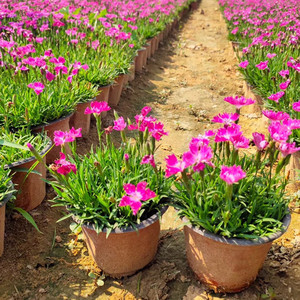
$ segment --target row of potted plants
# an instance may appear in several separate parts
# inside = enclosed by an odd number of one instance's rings
[[[26,29],[22,29],[23,24],[15,24],[13,19],[27,15],[30,20],[38,20],[49,15],[40,16],[35,7],[29,8],[20,7],[16,4],[11,10],[7,9],[3,10],[4,16],[1,31],[10,33],[10,42],[13,35],[15,39],[11,44],[6,40],[8,36],[2,35],[1,53],[3,58],[1,71],[4,79],[2,83],[2,96],[5,101],[1,102],[1,122],[0,143],[3,172],[10,172],[10,177],[16,189],[16,199],[13,204],[28,220],[30,216],[25,212],[36,208],[44,199],[46,191],[45,183],[46,169],[43,164],[38,164],[38,162],[25,145],[30,142],[46,163],[52,163],[59,155],[59,141],[60,137],[57,132],[69,131],[72,126],[81,127],[80,135],[87,135],[90,127],[90,114],[85,114],[83,119],[83,113],[90,102],[100,91],[97,100],[106,102],[110,99],[115,99],[112,104],[117,106],[125,78],[116,85],[109,85],[101,88],[92,81],[85,77],[90,70],[87,65],[77,61],[67,67],[66,60],[62,57],[55,58],[52,50],[46,50],[42,56],[30,56],[38,54],[39,38],[35,44],[20,45],[29,41],[27,37],[32,41],[35,30],[31,33]],[[141,68],[146,64],[147,58],[158,48],[158,44],[170,31],[172,26],[162,26],[163,22],[159,26],[161,33],[160,38],[155,35],[147,54],[140,63]],[[95,66],[100,64],[98,76],[107,76],[108,81],[102,81],[102,84],[110,83],[116,75],[115,65],[110,62],[107,66],[110,71],[114,70],[110,76],[102,70],[103,57],[99,56],[98,60],[94,60]],[[135,65],[133,60],[130,71],[130,80],[134,79]],[[132,52],[126,52],[123,45],[123,56],[118,56],[121,61],[125,54],[129,56],[125,60],[132,57]],[[145,37],[158,33],[158,29],[146,32]],[[168,23],[172,20],[174,25],[178,21],[174,20],[175,15],[167,16]],[[58,34],[53,44],[59,44],[63,36]],[[101,15],[105,16],[108,12],[102,7],[96,7],[101,10]],[[99,17],[99,11],[95,11],[92,16],[94,18]],[[2,6],[10,8],[8,4],[3,1]],[[148,22],[148,31],[150,30],[152,22]],[[51,39],[53,32],[46,38]],[[70,149],[66,147],[65,151],[69,153]],[[34,82],[38,77],[41,82]],[[83,12],[90,15],[91,11]],[[4,225],[4,215],[1,221]],[[50,139],[54,139],[54,146]],[[82,15],[76,18],[83,19]],[[3,207],[6,201],[2,200]],[[73,127],[70,132],[75,132]],[[34,220],[29,220],[35,225]],[[69,32],[66,26],[65,32]],[[119,42],[117,46],[121,50]],[[17,28],[16,33],[12,30]],[[0,238],[3,241],[3,234]],[[65,16],[66,21],[69,16]],[[43,19],[42,23],[48,19]],[[13,94],[12,98],[9,93]],[[100,115],[104,116],[105,112]]]
[[[185,232],[188,261],[199,279],[218,292],[236,292],[248,287],[255,278],[262,265],[273,240],[279,237],[288,227],[290,220],[288,208],[289,198],[284,194],[288,180],[283,174],[292,152],[286,150],[284,142],[279,137],[283,134],[274,121],[269,127],[269,138],[257,132],[253,133],[253,141],[248,140],[243,134],[238,123],[239,114],[220,114],[214,117],[212,122],[221,123],[222,127],[216,130],[207,131],[191,140],[188,151],[179,159],[174,154],[167,157],[165,169],[155,161],[156,143],[167,134],[163,124],[150,115],[151,107],[144,107],[140,114],[136,115],[133,122],[115,114],[114,126],[101,128],[101,113],[110,109],[106,102],[94,102],[86,109],[85,114],[95,114],[99,143],[96,149],[85,155],[77,155],[76,150],[76,138],[81,130],[74,131],[74,138],[70,144],[71,155],[65,153],[67,141],[62,138],[60,142],[61,148],[60,158],[47,168],[55,179],[48,182],[57,193],[54,205],[67,207],[68,214],[62,218],[72,217],[82,228],[90,254],[103,271],[113,277],[120,277],[132,274],[149,263],[156,253],[159,234],[159,219],[168,205],[174,206],[185,224]],[[238,98],[231,102],[239,111],[242,106],[254,104],[251,99]],[[122,142],[117,146],[112,142],[111,133],[119,131]],[[32,145],[28,143],[28,147],[40,162],[44,162]],[[243,150],[249,148],[257,153],[245,154]],[[224,277],[224,266],[227,271]]]
[[[292,0],[286,1],[267,2],[259,0],[248,2],[243,2],[236,0],[220,0],[219,3],[229,29],[229,39],[235,43],[235,50],[238,56],[239,62],[239,69],[245,79],[248,83],[262,99],[261,105],[270,110],[277,112],[285,112],[280,114],[284,118],[288,115],[294,119],[298,119],[300,108],[299,100],[300,88],[298,83],[300,70],[299,55],[299,1]],[[294,130],[292,140],[296,145],[300,145],[300,130]]]

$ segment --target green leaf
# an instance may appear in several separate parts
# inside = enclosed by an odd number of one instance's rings
[[[21,149],[23,150],[30,151],[27,147],[20,145],[16,143],[5,141],[4,139],[0,139],[0,145],[5,146],[7,146],[13,148]]]
[[[42,233],[39,229],[36,223],[30,214],[23,209],[19,207],[14,207],[13,209],[19,212],[27,221],[31,223],[34,228],[40,233]]]

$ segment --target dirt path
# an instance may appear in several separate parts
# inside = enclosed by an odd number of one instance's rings
[[[255,283],[247,290],[239,294],[222,296],[211,293],[196,280],[186,261],[183,232],[177,228],[180,224],[173,210],[169,209],[162,219],[162,233],[159,250],[155,262],[134,276],[120,280],[105,279],[104,287],[95,288],[93,279],[88,276],[88,272],[99,272],[88,256],[87,250],[81,240],[76,243],[71,243],[75,236],[69,235],[69,220],[56,225],[55,221],[61,217],[59,210],[51,208],[49,203],[45,201],[42,205],[34,211],[33,215],[44,234],[40,235],[17,215],[12,215],[6,222],[5,254],[0,260],[0,299],[85,299],[144,299],[154,300],[169,299],[173,300],[212,299],[242,299],[246,300],[259,299],[263,294],[270,295],[265,299],[275,299],[272,290],[278,299],[300,299],[299,236],[299,213],[293,213],[293,222],[287,235],[273,246],[269,256]],[[169,132],[169,136],[163,139],[159,155],[161,160],[172,152],[180,154],[185,150],[189,140],[211,126],[209,120],[215,115],[224,111],[232,111],[232,107],[222,101],[225,96],[242,95],[242,83],[235,68],[236,62],[226,37],[227,33],[225,23],[221,18],[216,0],[203,0],[198,10],[193,12],[176,33],[161,48],[151,60],[144,73],[138,76],[122,95],[122,99],[117,110],[120,115],[131,118],[145,105],[151,106],[156,117],[163,122]],[[96,140],[95,126],[93,126],[91,136],[80,143],[80,151],[88,149],[91,143]],[[241,122],[247,134],[261,123],[245,118]],[[50,188],[46,197],[51,200],[54,196]],[[245,111],[246,116],[253,112]],[[107,123],[112,120],[108,116]]]

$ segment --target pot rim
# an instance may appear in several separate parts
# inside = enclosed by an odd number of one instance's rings
[[[214,234],[204,229],[199,228],[189,224],[189,220],[185,217],[181,219],[188,224],[184,224],[194,231],[203,236],[218,242],[228,244],[240,246],[255,246],[263,244],[272,242],[276,239],[277,239],[284,234],[287,230],[290,224],[291,220],[291,213],[289,212],[284,218],[282,222],[283,222],[283,226],[282,230],[265,237],[260,237],[256,239],[250,240],[248,240],[240,238],[229,238]]]
[[[31,157],[17,161],[11,163],[4,166],[5,169],[13,169],[13,168],[21,166],[23,164],[36,160],[36,158],[35,156],[31,156]],[[51,139],[47,136],[48,142],[44,149],[40,152],[38,153],[42,156],[50,149],[53,143],[52,143]]]
[[[161,216],[165,213],[168,208],[168,206],[163,206],[160,210],[160,212],[158,212],[153,215],[147,219],[143,221],[134,228],[131,226],[129,226],[125,228],[123,227],[114,229],[110,231],[110,234],[118,234],[125,233],[136,232],[136,229],[138,230],[144,229],[145,228],[151,225],[156,222],[159,218]],[[89,224],[82,223],[81,226],[95,231],[94,224],[88,223]],[[74,222],[78,222],[79,221],[74,214],[73,219],[76,221]],[[105,228],[100,232],[107,233],[107,229]]]
[[[14,192],[13,188],[14,188],[13,182],[10,179],[9,183],[10,187],[10,192],[4,197],[2,201],[0,201],[0,208],[4,206],[12,197]]]
[[[104,88],[108,88],[113,85],[113,83],[109,83],[111,84],[103,85],[98,86],[98,90],[100,90]],[[95,98],[96,98],[96,97],[95,96]]]
[[[73,112],[65,116],[49,122],[45,124],[35,126],[31,128],[31,131],[35,132],[36,131],[42,129],[47,126],[50,125],[54,124],[69,118],[73,115],[75,111],[73,111]]]
[[[77,105],[91,103],[91,102],[96,100],[96,97],[93,98],[88,100],[88,101],[83,102],[79,102],[75,105],[77,106]]]

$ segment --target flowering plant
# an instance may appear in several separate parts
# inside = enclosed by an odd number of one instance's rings
[[[192,225],[200,227],[216,234],[231,238],[232,237],[251,239],[267,235],[281,230],[283,217],[288,213],[289,198],[285,196],[285,189],[289,179],[283,176],[285,167],[289,161],[291,154],[300,150],[295,144],[288,141],[293,129],[291,124],[299,124],[298,120],[273,121],[269,127],[270,136],[266,139],[263,134],[255,132],[251,141],[244,136],[238,123],[239,113],[229,114],[224,113],[213,118],[212,122],[222,123],[223,127],[216,130],[207,131],[191,140],[188,151],[183,154],[180,161],[175,155],[171,155],[166,158],[166,177],[180,174],[174,182],[176,189],[174,193],[175,200],[174,205],[179,211],[180,216],[185,217],[190,221]],[[238,106],[252,103],[252,99],[236,98],[229,97],[225,99]],[[211,139],[215,140],[213,145]]]
[[[70,132],[55,132],[54,144],[63,146],[60,158],[48,168],[56,180],[49,182],[54,188],[57,194],[55,201],[55,206],[67,206],[69,212],[68,216],[74,215],[81,223],[92,223],[98,232],[106,228],[109,232],[117,227],[135,226],[157,212],[168,203],[171,185],[171,180],[165,179],[164,173],[161,167],[157,166],[154,157],[156,146],[156,141],[160,140],[162,136],[167,134],[163,128],[163,124],[159,122],[153,117],[148,115],[152,108],[144,107],[141,113],[135,117],[135,123],[127,122],[115,113],[114,125],[102,130],[100,112],[111,110],[106,102],[94,102],[86,109],[85,114],[92,114],[96,117],[99,140],[99,145],[89,153],[83,156],[76,153],[76,138],[81,136],[81,130],[72,128]],[[111,140],[111,133],[120,131],[121,141],[117,147]],[[64,152],[64,144],[69,141],[73,156],[67,156]],[[136,133],[135,138],[129,138],[125,132],[126,127],[130,131]],[[31,144],[27,145],[41,162],[43,162]],[[105,137],[106,143],[101,140]]]

